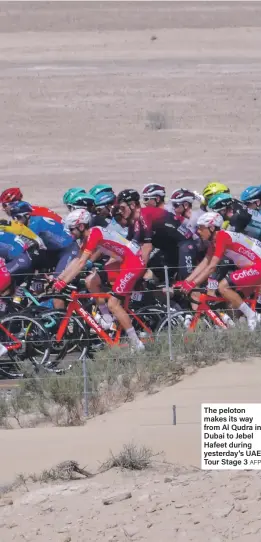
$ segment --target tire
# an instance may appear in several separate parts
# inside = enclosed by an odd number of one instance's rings
[[[23,377],[26,372],[28,361],[31,368],[37,371],[48,361],[50,354],[50,345],[49,336],[45,329],[37,320],[26,315],[19,314],[3,318],[1,322],[5,328],[23,343],[21,349],[9,351],[6,356],[0,359],[0,373],[11,378]],[[6,347],[13,343],[2,329],[1,332],[1,341]]]
[[[185,325],[185,318],[187,315],[191,315],[191,311],[187,310],[182,310],[180,311],[172,311],[171,316],[171,330],[177,329],[178,327],[182,330],[186,331],[187,329]],[[165,315],[165,317],[159,325],[155,333],[157,338],[159,338],[162,333],[168,331],[169,320],[167,315]],[[207,329],[213,327],[206,317],[204,317],[200,320]]]

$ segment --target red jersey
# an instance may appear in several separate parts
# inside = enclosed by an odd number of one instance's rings
[[[210,247],[208,254],[210,256],[214,256],[221,258],[224,256],[232,260],[235,264],[239,268],[256,264],[261,264],[261,243],[257,240],[249,237],[241,233],[219,230],[216,235],[215,245]]]
[[[32,208],[33,210],[31,214],[33,216],[39,216],[52,219],[56,221],[57,222],[62,223],[63,220],[62,217],[50,209],[45,207],[38,206],[32,205]]]
[[[141,255],[140,246],[135,242],[129,241],[123,237],[116,231],[112,229],[106,229],[98,226],[91,228],[89,236],[83,243],[81,248],[84,253],[88,251],[93,252],[96,250],[100,250],[104,254],[111,256],[117,255],[120,261],[124,260],[128,257],[135,255]]]

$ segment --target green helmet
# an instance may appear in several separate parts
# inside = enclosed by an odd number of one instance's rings
[[[94,197],[95,197],[101,192],[112,192],[112,186],[107,184],[98,184],[96,185],[90,189],[89,194],[90,194]]]
[[[208,208],[212,210],[217,212],[230,206],[233,204],[233,200],[230,194],[228,193],[220,193],[211,197],[208,202]]]
[[[94,204],[94,198],[88,191],[88,193],[84,191],[85,192],[78,193],[74,195],[71,199],[69,204],[68,205],[75,208],[85,208]]]
[[[73,197],[75,197],[75,195],[80,193],[85,192],[85,189],[80,187],[75,187],[68,189],[65,193],[63,197],[63,203],[66,205],[70,204]]]

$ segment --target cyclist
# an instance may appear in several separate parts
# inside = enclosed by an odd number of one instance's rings
[[[129,229],[128,230],[127,221],[122,217],[120,209],[118,204],[114,204],[112,208],[112,217],[110,225],[111,229],[112,228],[123,236],[123,237],[127,238]]]
[[[67,198],[68,204],[67,202],[67,207],[69,211],[71,211],[78,208],[84,208],[90,212],[93,212],[94,208],[94,197],[88,192],[82,191],[71,195],[70,198]]]
[[[261,240],[261,212],[255,209],[249,207],[243,202],[231,197],[229,194],[220,194],[209,199],[208,205],[209,209],[219,212],[223,216],[225,221],[222,228],[242,233],[251,237]]]
[[[19,188],[9,188],[4,191],[0,196],[0,203],[2,203],[2,207],[6,214],[10,217],[10,206],[14,203],[22,201],[23,195]],[[41,216],[53,219],[58,222],[62,222],[62,217],[58,214],[50,209],[46,207],[32,205],[32,216]]]
[[[115,257],[116,254],[118,260],[117,264],[119,271],[117,278],[113,285],[112,294],[108,302],[108,308],[104,302],[100,302],[99,307],[103,317],[110,316],[110,311],[115,316],[126,332],[133,348],[139,350],[143,350],[144,346],[137,336],[130,319],[120,302],[126,295],[132,291],[137,281],[145,273],[145,265],[142,259],[140,247],[135,242],[128,241],[121,236],[117,232],[99,227],[90,228],[91,216],[88,212],[82,209],[78,209],[71,212],[66,219],[66,225],[74,238],[82,242],[80,255],[72,261],[68,267],[61,273],[54,284],[54,290],[61,291],[85,268],[87,262],[97,250]],[[88,289],[92,292],[97,292],[101,291],[97,282],[90,281]]]
[[[91,227],[97,226],[106,227],[111,223],[112,215],[112,208],[116,198],[115,193],[111,190],[100,191],[96,195],[94,199],[94,207],[92,219],[91,223]]]
[[[146,185],[145,185],[142,191],[142,199],[145,206],[150,207],[156,207],[163,208],[164,210],[165,202],[166,191],[165,187],[159,184],[154,183],[150,183]]]
[[[225,185],[223,183],[217,182],[211,182],[203,189],[201,205],[201,209],[205,211],[207,210],[207,205],[210,198],[215,195],[221,193],[230,193],[230,189]]]
[[[248,208],[251,209],[258,211],[261,211],[261,185],[257,186],[250,186],[247,188],[241,193],[240,200],[247,205]]]
[[[97,184],[91,188],[89,192],[94,198],[101,192],[106,192],[104,191],[112,192],[113,190],[112,186],[107,184]]]
[[[0,220],[0,258],[4,258],[8,262],[15,258],[32,246],[38,246],[38,248],[45,248],[45,246],[41,239],[31,230],[24,225],[18,223],[14,221]]]
[[[60,273],[79,252],[79,248],[77,244],[65,230],[64,225],[52,219],[44,217],[32,216],[31,210],[31,206],[29,203],[21,201],[12,205],[10,209],[12,218],[30,228],[43,242],[47,250],[41,252],[34,262],[38,269],[47,268],[47,269],[55,267],[55,273]],[[13,260],[13,264],[17,263],[19,269],[19,261],[15,262]]]
[[[71,210],[69,206],[71,205],[71,199],[75,197],[77,195],[86,192],[84,188],[78,187],[71,187],[73,188],[69,188],[64,194],[63,196],[63,200],[64,206],[65,204],[69,211]]]
[[[258,285],[261,285],[261,244],[256,240],[248,237],[241,233],[221,230],[223,219],[219,213],[213,212],[207,212],[198,219],[199,234],[202,239],[210,242],[210,246],[207,254],[203,261],[198,265],[187,279],[179,284],[182,291],[188,294],[196,287],[202,285],[215,270],[222,257],[227,256],[234,262],[238,269],[228,273],[224,279],[219,283],[218,288],[221,295],[233,308],[241,311],[247,319],[249,329],[254,330],[260,319],[260,315],[252,310],[243,300],[235,288],[247,295],[253,292]]]
[[[154,273],[161,280],[164,275],[160,269],[155,269],[156,267],[162,268],[162,252],[164,255],[164,262],[169,268],[169,273],[172,277],[179,269],[179,275],[180,279],[184,278],[191,272],[192,268],[197,262],[197,252],[194,245],[192,232],[175,217],[165,209],[154,207],[149,207],[141,208],[139,193],[133,189],[127,189],[120,192],[117,197],[117,203],[123,217],[129,226],[129,232],[128,237],[133,239],[137,242],[142,245],[142,255],[145,263],[152,269],[154,268]],[[162,251],[156,253],[150,261],[153,247]]]
[[[172,207],[172,211],[176,218],[178,218],[182,223],[186,224],[187,228],[195,234],[197,230],[197,221],[199,217],[203,212],[202,210],[194,211],[192,208],[194,202],[199,199],[195,192],[189,191],[191,190],[181,188],[173,192],[170,198],[170,203]]]

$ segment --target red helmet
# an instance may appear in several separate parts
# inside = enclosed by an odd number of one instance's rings
[[[16,187],[12,187],[14,188],[9,188],[2,192],[2,193],[0,196],[0,203],[5,204],[7,204],[12,203],[17,201],[21,201],[23,197],[23,195],[20,189]]]

